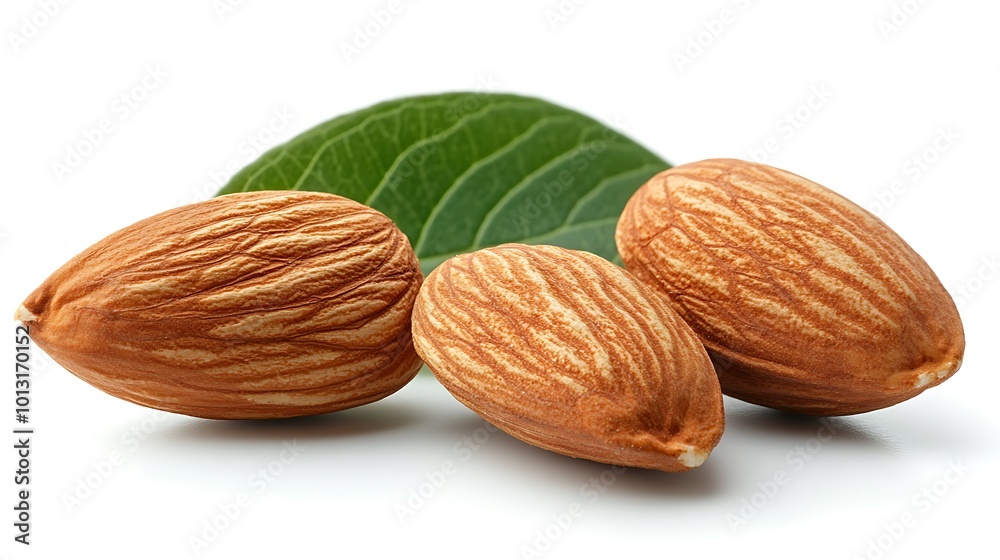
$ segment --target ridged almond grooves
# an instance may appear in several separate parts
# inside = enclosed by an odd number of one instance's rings
[[[656,175],[634,194],[619,221],[616,235],[617,247],[629,271],[667,295],[678,312],[699,335],[713,358],[724,393],[743,400],[788,411],[821,415],[848,415],[894,405],[944,381],[959,369],[965,347],[962,324],[952,298],[923,259],[881,220],[838,194],[800,176],[770,166],[720,158],[679,166]]]
[[[591,253],[546,246],[508,244],[455,257],[438,266],[426,279],[413,309],[414,346],[443,385],[462,403],[508,433],[528,443],[566,455],[612,464],[672,471],[688,470],[701,464],[720,439],[724,426],[722,395],[709,358],[694,332],[671,310],[664,298],[622,269]]]
[[[141,405],[198,417],[237,419],[291,417],[335,411],[375,401],[395,392],[412,378],[422,365],[412,346],[409,316],[423,276],[406,238],[382,213],[347,199],[329,194],[286,191],[234,194],[170,210],[119,230],[76,256],[50,276],[24,302],[14,317],[29,327],[32,338],[57,362],[85,381],[110,394]]]

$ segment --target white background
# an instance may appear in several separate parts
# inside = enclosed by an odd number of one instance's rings
[[[206,197],[255,151],[247,137],[271,146],[336,115],[394,97],[419,93],[490,88],[544,97],[612,123],[675,164],[711,157],[749,158],[772,138],[767,161],[820,182],[876,211],[928,261],[960,303],[968,340],[965,366],[952,380],[894,408],[834,421],[832,439],[817,419],[784,415],[726,399],[728,427],[721,444],[702,467],[680,475],[632,469],[616,474],[603,465],[563,457],[484,430],[482,422],[426,375],[380,403],[337,414],[282,422],[218,422],[154,412],[102,394],[36,353],[32,413],[32,546],[13,543],[13,438],[0,459],[3,548],[9,558],[195,558],[191,540],[245,492],[250,504],[200,551],[202,558],[388,558],[577,558],[584,557],[903,558],[972,557],[995,549],[998,485],[997,335],[998,261],[997,178],[1000,120],[1000,6],[990,1],[917,0],[645,2],[616,0],[475,2],[406,0],[383,26],[371,13],[389,9],[390,2],[233,1],[139,2],[67,2],[6,0],[0,9],[0,85],[1,301],[7,314],[57,266],[107,234],[146,216]],[[112,127],[77,165],[54,169],[104,118]],[[4,426],[13,429],[13,381],[3,386]],[[426,496],[401,522],[396,509],[421,491]],[[294,439],[302,450],[295,456],[281,451]],[[256,474],[261,467],[280,473],[268,481]],[[464,438],[486,440],[474,452]],[[358,37],[366,25],[376,36]]]

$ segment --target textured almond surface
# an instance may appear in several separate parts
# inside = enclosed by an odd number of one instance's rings
[[[593,254],[554,247],[509,244],[454,257],[433,270],[423,285],[413,310],[414,345],[439,380],[458,400],[506,432],[530,444],[568,455],[610,464],[679,471],[699,466],[718,442],[724,428],[722,397],[710,360],[696,336],[660,296],[620,268]]]
[[[886,407],[912,397],[950,377],[960,366],[965,346],[962,325],[953,300],[924,260],[881,220],[845,198],[805,178],[765,165],[719,158],[680,166],[656,175],[632,197],[619,221],[616,237],[618,249],[629,271],[667,294],[676,309],[701,337],[716,365],[724,393],[747,401],[790,411],[827,415],[853,414]]]
[[[410,314],[422,277],[407,238],[380,212],[344,198],[328,194],[281,191],[230,195],[164,212],[112,234],[64,264],[24,301],[15,318],[29,326],[34,341],[67,370],[109,394],[147,406],[205,418],[272,418],[324,413],[372,402],[395,392],[415,375],[421,363],[411,344]]]

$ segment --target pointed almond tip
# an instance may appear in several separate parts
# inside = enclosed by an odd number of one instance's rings
[[[22,304],[19,307],[15,313],[14,320],[24,323],[34,321],[38,317],[29,310]]]

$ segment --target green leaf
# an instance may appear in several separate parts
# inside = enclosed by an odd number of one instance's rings
[[[548,244],[589,251],[619,263],[614,241],[615,224],[630,195],[652,175],[669,167],[667,162],[616,131],[580,113],[537,99],[507,94],[451,93],[390,100],[328,121],[271,150],[236,174],[218,194],[246,191],[296,189],[334,193],[365,203],[388,215],[410,239],[425,273],[453,255],[508,242]]]

